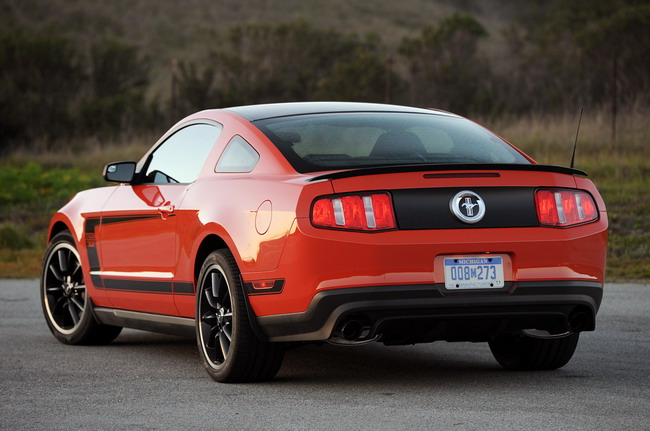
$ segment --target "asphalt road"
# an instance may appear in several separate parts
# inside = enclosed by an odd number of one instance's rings
[[[212,382],[200,365],[193,340],[126,329],[111,346],[83,347],[61,345],[48,331],[39,307],[37,281],[0,281],[0,429],[113,429],[368,429],[377,430],[422,429],[461,430],[548,429],[579,430],[650,430],[650,286],[607,284],[596,332],[583,333],[573,360],[561,370],[546,372],[508,372],[500,370],[485,344],[443,342],[405,347],[386,347],[377,343],[364,347],[306,346],[288,352],[277,378],[270,383],[225,385]]]

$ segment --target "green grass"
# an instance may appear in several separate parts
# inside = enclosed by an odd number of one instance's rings
[[[46,168],[34,162],[29,162],[22,165],[0,165],[0,182],[3,186],[0,195],[0,278],[14,278],[37,277],[40,271],[40,262],[46,243],[46,233],[50,217],[76,193],[81,190],[104,185],[100,175],[81,171],[75,168],[64,169],[58,168]]]
[[[100,172],[105,163],[116,160],[137,160],[155,140],[155,136],[129,138],[122,143],[76,142],[67,151],[59,152],[36,151],[17,151],[5,158],[0,169],[0,277],[37,277],[40,270],[40,261],[45,245],[45,235],[51,215],[79,190],[104,185]],[[609,280],[627,281],[650,280],[650,166],[650,151],[646,146],[650,128],[645,122],[646,112],[633,112],[623,117],[619,125],[620,135],[612,142],[607,115],[584,116],[576,157],[576,167],[586,171],[599,189],[607,206],[610,228],[607,275]],[[568,165],[575,135],[576,118],[544,116],[536,118],[524,118],[494,121],[481,121],[535,158],[539,163]]]

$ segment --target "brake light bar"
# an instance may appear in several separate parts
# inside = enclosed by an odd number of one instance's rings
[[[396,226],[391,196],[386,192],[379,193],[369,193],[323,197],[316,200],[312,207],[311,219],[314,226],[319,227],[349,230],[370,231],[394,230]]]
[[[535,194],[537,213],[540,223],[544,225],[558,227],[564,227],[582,224],[597,220],[598,216],[598,212],[594,201],[590,194],[584,191],[568,189],[538,189]]]

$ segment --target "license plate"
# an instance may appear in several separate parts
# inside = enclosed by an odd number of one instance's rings
[[[482,289],[499,288],[504,287],[504,278],[503,261],[501,257],[468,256],[464,257],[444,258],[445,287],[448,289]]]

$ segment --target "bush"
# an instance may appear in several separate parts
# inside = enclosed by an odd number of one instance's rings
[[[24,231],[17,228],[11,224],[2,224],[0,227],[0,249],[19,250],[32,248],[33,244]]]

